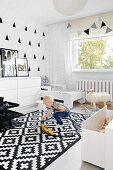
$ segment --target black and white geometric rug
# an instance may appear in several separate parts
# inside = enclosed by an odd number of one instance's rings
[[[81,114],[71,113],[69,119],[63,119],[63,126],[60,130],[60,132],[55,126],[55,120],[51,119],[46,122],[46,126],[52,130],[57,134],[57,138],[44,133],[42,133],[40,128],[41,122],[41,113],[40,113],[36,111],[36,112],[29,113],[24,116],[14,119],[18,122],[22,122],[21,125],[0,134],[0,167],[1,169],[10,170],[43,170],[54,161],[61,155],[78,141],[80,140],[81,136],[80,134],[81,130],[81,124],[85,119],[83,115]]]

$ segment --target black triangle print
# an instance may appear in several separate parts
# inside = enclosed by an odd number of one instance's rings
[[[20,37],[18,40],[18,43],[21,43]]]
[[[25,31],[28,31],[27,26],[25,27]]]
[[[42,60],[44,60],[44,56],[43,55]]]
[[[31,71],[31,68],[29,66],[28,71]]]
[[[89,29],[88,29],[84,31],[88,36],[89,34]]]
[[[3,23],[2,18],[0,18],[0,23]]]
[[[36,59],[36,55],[34,53],[34,59]]]
[[[26,53],[24,53],[24,58],[26,58]]]
[[[92,24],[91,28],[97,29],[96,23],[95,23],[93,24]]]
[[[107,25],[102,21],[101,28]]]
[[[39,66],[37,71],[41,71],[40,70]]]
[[[40,43],[38,43],[38,47],[40,47]]]
[[[43,36],[45,36],[45,33],[43,31]]]
[[[113,31],[111,28],[107,27],[106,32],[106,34],[112,31]]]
[[[29,41],[29,45],[31,45],[31,41]]]
[[[9,38],[7,34],[5,40],[9,40]]]
[[[34,32],[36,34],[37,33],[36,28]]]
[[[13,24],[13,27],[16,27],[15,21]]]

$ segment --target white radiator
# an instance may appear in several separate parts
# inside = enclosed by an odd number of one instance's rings
[[[105,92],[109,93],[111,97],[111,102],[113,99],[113,80],[78,80],[76,85],[76,89],[78,90],[82,90],[86,91],[91,88],[94,89],[95,92]]]

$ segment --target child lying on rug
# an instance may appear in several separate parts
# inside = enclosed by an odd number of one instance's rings
[[[45,96],[43,99],[43,103],[45,104],[47,108],[47,112],[46,114],[42,116],[42,119],[43,121],[47,119],[45,118],[52,114],[55,119],[57,123],[57,128],[60,128],[63,124],[63,122],[61,118],[64,118],[68,116],[70,111],[67,107],[62,104],[63,103],[55,102],[52,97],[53,96]]]

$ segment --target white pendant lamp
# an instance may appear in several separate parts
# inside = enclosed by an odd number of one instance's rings
[[[87,2],[87,0],[53,0],[53,3],[57,11],[64,15],[71,16],[69,15],[73,15],[80,12],[85,6]]]

